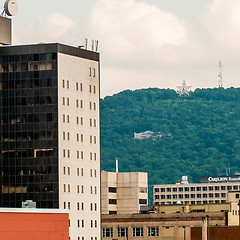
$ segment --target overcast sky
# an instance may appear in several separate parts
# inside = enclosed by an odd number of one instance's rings
[[[152,87],[176,89],[176,86],[181,85],[183,80],[194,88],[218,87],[219,60],[222,60],[223,84],[224,88],[240,86],[240,0],[102,0],[17,0],[19,8],[18,14],[13,19],[13,44],[48,42],[58,42],[76,46],[82,45],[85,38],[99,40],[99,51],[101,55],[101,96],[111,95],[126,89],[136,89]],[[4,1],[0,0],[3,6]]]

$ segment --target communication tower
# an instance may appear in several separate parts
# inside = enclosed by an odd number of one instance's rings
[[[222,64],[220,60],[219,63],[219,75],[218,73],[219,81],[219,85],[218,86],[219,88],[223,86],[222,83]]]
[[[186,82],[184,79],[182,86],[177,86],[178,89],[177,92],[179,95],[179,96],[183,97],[184,96],[189,96],[190,92],[190,90],[192,86],[188,86],[187,87]]]

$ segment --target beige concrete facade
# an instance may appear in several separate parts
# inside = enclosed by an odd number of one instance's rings
[[[239,226],[240,222],[239,221],[239,211],[240,195],[240,191],[231,191],[229,192],[228,193],[228,198],[227,200],[230,204],[231,202],[231,208],[229,212],[229,226]]]
[[[120,215],[102,215],[102,239],[112,239],[133,240],[137,239],[138,240],[152,239],[157,240],[191,240],[191,227],[202,227],[202,219],[208,216],[208,222],[209,226],[225,226],[226,222],[225,213],[223,212],[219,212],[217,213],[189,213],[167,214],[142,214]]]
[[[59,150],[59,205],[60,209],[69,209],[70,225],[69,232],[71,240],[77,240],[81,239],[92,240],[100,240],[100,141],[99,101],[99,62],[65,54],[58,53],[58,125],[59,132],[58,136]]]
[[[174,205],[163,205],[155,206],[155,211],[158,213],[172,213],[170,214],[177,213],[181,213],[200,212],[225,212],[223,211],[229,212],[231,211],[231,207],[230,203],[221,203],[219,204],[207,204],[189,205],[182,205],[178,204]]]
[[[155,206],[155,209],[157,213],[165,213],[169,214],[178,213],[192,213],[203,212],[207,213],[220,212],[227,212],[228,214],[228,226],[238,226],[239,224],[239,210],[238,203],[236,202],[228,202],[230,203],[210,204],[189,205],[163,205]]]
[[[0,45],[11,45],[12,43],[12,27],[11,20],[10,18],[2,17],[0,15],[0,28],[1,32],[0,37]]]
[[[148,177],[147,173],[139,172],[105,172],[104,170],[101,174],[101,194],[102,214],[123,214],[138,213],[141,205],[148,205]]]

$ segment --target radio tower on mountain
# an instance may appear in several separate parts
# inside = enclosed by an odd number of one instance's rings
[[[219,85],[218,86],[219,88],[223,86],[222,83],[222,64],[220,60],[219,63],[219,75],[218,73],[219,81]]]
[[[186,82],[184,79],[182,86],[177,86],[178,89],[177,92],[178,93],[180,97],[189,96],[190,92],[190,90],[192,86],[188,86],[187,87]]]

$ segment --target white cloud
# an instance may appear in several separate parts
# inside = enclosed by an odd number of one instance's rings
[[[201,21],[205,26],[214,43],[222,46],[220,47],[236,48],[237,51],[239,51],[240,31],[240,0],[214,0],[206,6],[200,17]]]
[[[102,58],[102,82],[102,96],[127,89],[154,87],[165,88],[175,88],[175,86],[181,84],[181,81],[185,79],[188,83],[192,80],[194,86],[199,87],[203,86],[203,82],[199,80],[199,72],[203,67],[196,64],[206,64],[206,62],[211,60],[205,58],[206,52],[200,40],[199,34],[190,23],[185,22],[173,14],[162,10],[155,5],[149,4],[145,1],[139,2],[135,0],[97,0],[91,11],[88,21],[89,34],[96,37],[100,42],[100,50]]]
[[[134,0],[98,0],[93,7],[89,19],[89,24],[90,34],[96,36],[100,41],[101,52],[105,55],[105,58],[111,60],[115,64],[119,63],[127,65],[131,62],[143,62],[150,65],[155,61],[162,61],[165,57],[165,61],[175,61],[169,57],[169,51],[163,49],[168,49],[174,51],[186,44],[187,40],[185,23],[171,13],[163,11],[154,5],[151,5],[145,2],[137,2]]]
[[[72,44],[77,41],[74,37],[79,31],[76,24],[69,18],[62,14],[53,12],[50,15],[42,17],[43,16],[39,16],[35,22],[33,21],[27,25],[23,29],[19,29],[14,37],[16,43],[28,43],[51,42],[62,42]]]

